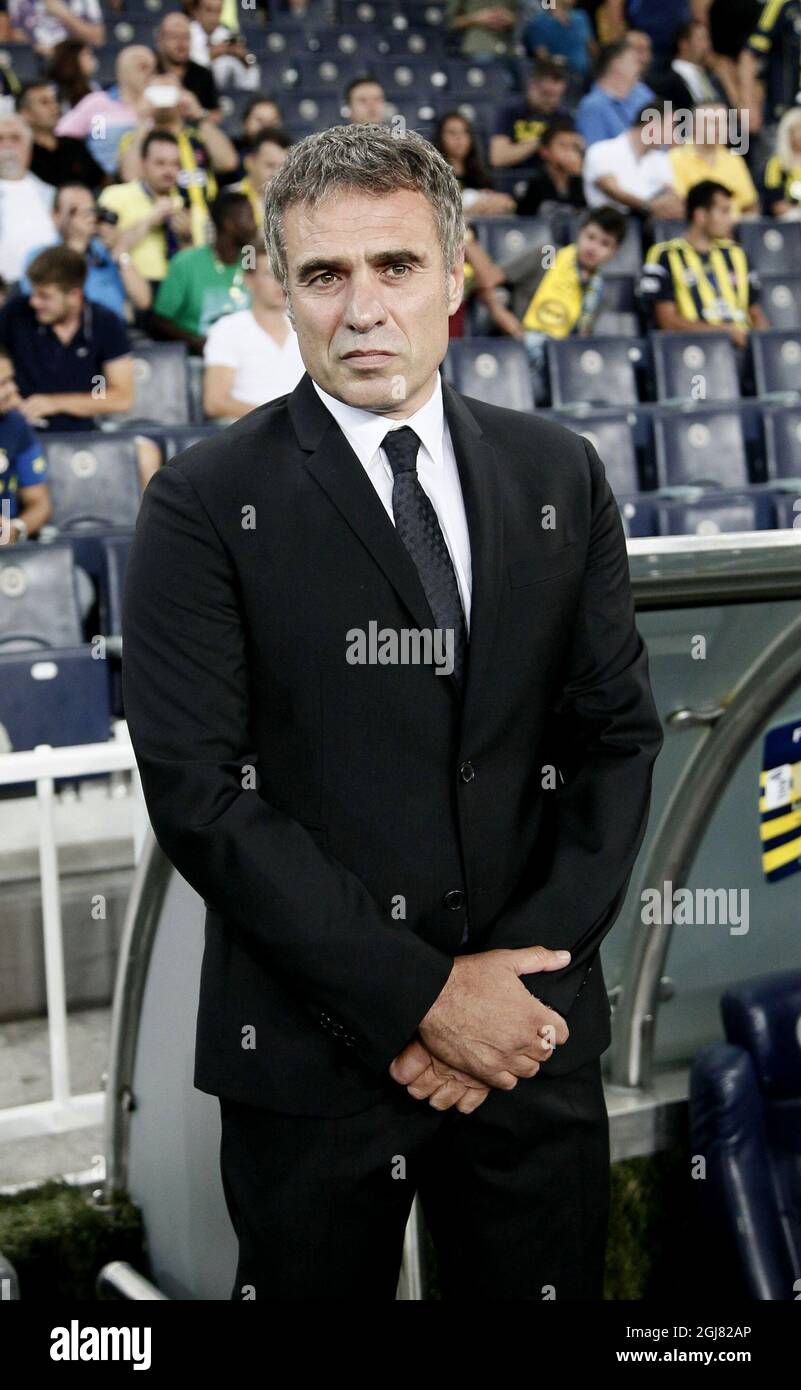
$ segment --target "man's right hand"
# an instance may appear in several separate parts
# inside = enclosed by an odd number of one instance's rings
[[[565,969],[570,954],[535,946],[516,949],[501,949],[457,957],[446,984],[417,1029],[423,1043],[437,1058],[488,1086],[512,1090],[519,1078],[535,1076],[541,1062],[552,1055],[552,1046],[564,1043],[570,1034],[563,1017],[531,995],[519,976]]]

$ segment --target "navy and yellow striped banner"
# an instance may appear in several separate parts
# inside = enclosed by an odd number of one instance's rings
[[[773,728],[765,735],[759,804],[763,871],[768,882],[777,881],[801,870],[801,720]]]

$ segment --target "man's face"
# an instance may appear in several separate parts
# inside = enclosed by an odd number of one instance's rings
[[[301,355],[310,375],[322,388],[344,402],[398,419],[409,415],[429,398],[435,373],[448,350],[448,320],[462,299],[464,253],[447,279],[432,208],[424,195],[415,190],[402,190],[376,198],[345,188],[312,210],[299,203],[288,207],[283,219],[287,257],[290,316],[298,334]]]
[[[527,98],[529,106],[534,109],[549,113],[557,109],[561,104],[566,88],[566,79],[555,75],[547,75],[530,79],[527,86]]]
[[[89,190],[69,187],[60,192],[58,196],[58,205],[53,216],[60,235],[66,239],[73,231],[88,237],[94,235],[97,227],[95,201],[93,196]]]
[[[687,43],[687,60],[698,65],[704,65],[711,51],[711,41],[709,28],[705,23],[698,21],[692,25]]]
[[[32,284],[29,300],[39,324],[55,325],[64,321],[80,306],[81,290],[64,291],[56,285]]]
[[[29,141],[15,120],[0,119],[0,178],[18,179],[29,169],[31,152]]]
[[[642,68],[642,60],[640,51],[631,41],[630,35],[626,47],[614,60],[613,69],[617,77],[630,87],[634,86],[639,79]]]
[[[277,126],[281,124],[280,112],[276,104],[271,101],[263,101],[254,106],[243,123],[243,132],[247,139],[252,140],[263,129],[269,126]]]
[[[175,186],[181,169],[179,148],[173,142],[158,140],[151,145],[142,165],[144,180],[156,194],[166,194]]]
[[[265,309],[277,310],[285,308],[285,297],[281,284],[273,275],[270,269],[269,259],[263,252],[257,255],[255,269],[246,273],[246,282],[251,294],[254,303]]]
[[[188,19],[184,16],[176,13],[168,16],[163,20],[159,30],[159,38],[158,45],[159,51],[168,61],[176,63],[184,63],[188,60],[190,48],[190,28]]]
[[[34,131],[52,132],[59,121],[59,107],[55,92],[50,85],[35,88],[26,95],[24,106],[21,114]]]
[[[199,0],[195,15],[205,32],[210,34],[219,25],[222,11],[222,0]]]
[[[580,230],[577,240],[577,258],[580,264],[587,270],[591,272],[595,271],[611,260],[618,248],[618,242],[613,236],[593,222]]]
[[[155,54],[149,49],[141,45],[134,45],[125,49],[120,53],[117,63],[117,73],[118,81],[138,92],[142,91],[156,71],[156,61]]]
[[[17,391],[12,361],[0,354],[0,414],[4,414],[14,407],[17,401]]]
[[[541,150],[541,157],[546,166],[573,174],[578,174],[582,168],[583,148],[583,142],[581,137],[578,133],[560,132]]]
[[[360,84],[352,90],[349,100],[350,122],[355,123],[379,123],[383,121],[385,112],[385,98],[382,86],[376,82],[365,82]]]
[[[702,229],[710,239],[717,239],[730,238],[733,222],[732,199],[721,194],[715,194],[712,205],[705,213],[702,219]]]
[[[636,76],[637,81],[651,66],[653,52],[651,40],[648,34],[642,31],[632,30],[627,36],[628,46],[636,56],[637,63]]]
[[[266,141],[259,146],[257,151],[245,157],[245,165],[253,186],[257,189],[264,189],[274,177],[288,154],[288,150],[270,141]]]

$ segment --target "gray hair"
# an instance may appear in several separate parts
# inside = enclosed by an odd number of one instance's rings
[[[299,202],[312,209],[329,196],[347,188],[378,197],[404,189],[421,192],[431,204],[447,276],[454,267],[466,236],[461,191],[451,166],[430,142],[412,130],[395,130],[377,122],[335,126],[306,137],[293,146],[266,190],[263,232],[272,272],[288,295],[288,268],[283,223],[284,210]]]

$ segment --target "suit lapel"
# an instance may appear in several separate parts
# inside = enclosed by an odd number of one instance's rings
[[[362,465],[338,425],[317,394],[307,372],[288,398],[288,409],[301,447],[307,452],[305,465],[389,580],[419,628],[431,628],[434,621],[416,568]],[[474,704],[493,638],[502,576],[502,520],[499,482],[496,455],[462,398],[443,380],[443,406],[450,430],[463,493],[471,548],[472,582],[471,619],[464,706],[465,719]],[[454,693],[458,693],[454,679],[447,680]]]

